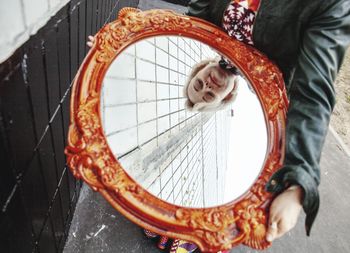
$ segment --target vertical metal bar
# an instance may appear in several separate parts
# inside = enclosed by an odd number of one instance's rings
[[[57,37],[56,35],[56,40],[57,56],[56,54],[57,59],[58,71],[59,72],[58,77],[58,82],[60,87],[59,91],[60,101],[60,114],[62,119],[61,123],[62,129],[62,137],[64,145],[64,146],[68,145],[66,143],[66,134],[65,136],[66,131],[66,127],[64,123],[64,115],[63,111],[61,98],[62,98],[64,94],[62,94],[62,81],[60,77],[61,73],[61,71],[60,64],[61,66],[60,60],[58,46],[58,42]],[[68,191],[68,196],[70,196],[71,188],[70,190],[69,177],[67,173],[66,174],[67,185]],[[64,156],[64,161],[66,165],[66,156]],[[56,34],[58,31],[58,26],[56,26]],[[63,172],[64,174],[64,171]]]
[[[45,89],[46,87],[45,92],[47,97],[46,101],[46,105],[48,114],[48,118],[50,118],[49,100],[48,89],[47,85],[48,85],[46,62],[45,56],[46,54],[44,43],[43,39],[41,42],[41,53],[43,64],[44,69]],[[45,179],[45,176],[43,172],[43,167],[42,162],[40,158],[40,154],[38,151],[39,167],[40,168],[39,170],[43,179],[44,187],[48,201],[49,201],[49,210],[51,209],[52,205],[50,205],[50,204],[47,187]],[[57,252],[58,249],[57,244],[55,237],[55,233],[52,218],[51,220],[51,216],[49,220],[50,221],[51,227],[52,236],[55,242],[55,246]],[[42,227],[39,236],[40,236],[42,231],[45,226],[45,221]],[[56,178],[57,176],[57,169],[56,171]],[[36,239],[39,241],[40,239],[41,238]],[[50,125],[49,128],[51,129]],[[45,136],[47,134],[46,132]]]
[[[103,20],[104,22],[103,15],[103,1],[105,0],[99,0],[99,29],[97,30],[100,30],[103,25]]]
[[[95,12],[96,14],[96,25],[95,29],[96,33],[98,31],[100,26],[100,22],[98,21],[100,21],[99,17],[100,7],[100,0],[96,0],[97,2],[96,7],[97,7]]]
[[[106,0],[104,0],[104,19],[102,20],[105,20],[108,24],[108,16],[109,12],[108,7],[108,1]]]
[[[111,14],[111,13],[113,9],[112,0],[108,0],[108,10],[109,14]],[[111,22],[111,15],[109,15],[108,20],[107,18],[108,22]]]
[[[97,0],[88,0],[91,1],[91,6],[92,4],[91,11],[91,35],[95,35],[97,27],[97,21],[96,16],[97,18],[96,12],[97,4]]]
[[[73,4],[70,1],[69,3],[69,7],[67,11],[68,26],[69,34],[69,59],[71,59],[72,52],[72,48],[71,46],[73,42],[72,36],[71,21],[72,21],[71,16],[75,10],[74,9],[71,5]],[[65,95],[69,93],[67,92],[70,91],[72,85],[73,79],[72,66],[72,62],[70,61],[69,75],[70,79],[69,79],[71,83],[66,92]],[[66,173],[67,175],[69,188],[71,185],[71,183],[74,183],[76,185],[77,180],[73,177],[69,177],[68,173]],[[70,201],[69,205],[69,209],[68,213],[72,213],[73,208],[72,203],[72,201]],[[75,197],[75,189],[73,192],[70,188],[69,193],[70,194],[69,196],[71,199],[71,196]],[[66,98],[64,97],[61,99],[63,100]]]
[[[47,98],[47,103],[46,103],[48,115],[48,118],[51,118],[50,111],[50,105],[49,107],[50,101],[49,92],[47,67],[46,56],[46,50],[45,43],[46,42],[42,41],[42,48],[41,48],[43,64],[44,68],[45,90]],[[58,171],[58,163],[56,155],[56,152],[54,144],[54,139],[51,124],[51,120],[48,124],[50,137],[51,141],[51,147],[53,151],[53,155],[55,167],[56,183],[58,186],[58,180],[59,176]],[[63,214],[62,200],[61,196],[60,191],[58,191],[59,203],[61,211],[62,216]],[[62,219],[62,226],[64,222],[62,217]],[[56,247],[58,251],[57,245],[56,243]],[[54,231],[54,229],[56,228],[52,227]],[[52,202],[54,201],[53,199]]]
[[[27,72],[27,54],[28,53],[24,52],[23,61],[22,59],[21,65],[23,76],[23,82],[26,87],[27,96],[30,106],[30,115],[33,120],[34,116],[32,99],[29,87],[29,82]],[[34,246],[35,244],[36,239],[37,241],[33,224],[33,216],[32,218],[30,211],[29,213],[27,209],[28,216],[30,216],[30,221],[33,244]],[[15,187],[18,186],[20,193],[21,199],[23,199],[23,190],[20,183],[22,178],[23,177],[17,177],[17,181]],[[37,141],[37,134],[36,129],[35,122],[36,121],[32,120],[34,139],[36,143]]]
[[[88,4],[88,0],[85,0],[85,7],[84,14],[85,12],[84,19],[85,17],[84,26],[84,37],[86,41],[87,39],[87,35],[88,37],[87,32],[88,32],[87,29],[88,8],[87,9]],[[84,57],[87,54],[88,50],[88,49],[85,42],[84,43]]]
[[[27,74],[25,74],[24,77],[24,82],[26,86],[27,90],[28,97],[30,105],[30,110],[31,116],[33,120],[34,138],[35,142],[38,143],[38,136],[36,128],[36,122],[34,116],[33,102],[32,98],[31,91],[29,84],[29,80]],[[39,170],[43,179],[44,190],[46,194],[46,200],[48,203],[49,205],[49,200],[47,188],[46,183],[44,179],[44,175],[42,171],[42,165],[41,160],[40,160],[38,151],[36,149],[36,153],[38,153],[39,166]],[[36,241],[37,241],[41,238],[37,237],[36,236]],[[26,61],[26,55],[25,53],[24,61]],[[43,225],[41,229],[43,229],[44,226]],[[56,247],[57,250],[57,245],[55,245]]]

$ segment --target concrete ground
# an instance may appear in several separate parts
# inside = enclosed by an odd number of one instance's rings
[[[304,224],[304,215],[301,216],[296,227],[281,239],[276,240],[270,248],[263,252],[276,253],[317,253],[329,252],[336,253],[350,253],[350,221],[348,212],[350,208],[350,155],[346,150],[338,136],[331,130],[328,134],[324,148],[321,162],[322,176],[320,188],[321,204],[319,213],[312,230],[310,238],[305,235]],[[64,253],[96,253],[100,252],[111,253],[147,253],[166,252],[158,249],[155,242],[145,238],[140,228],[122,216],[107,203],[98,193],[94,193],[91,189],[84,185],[78,202],[64,251]],[[185,11],[184,7],[167,3],[159,0],[146,1],[140,0],[140,9],[161,8],[174,9],[181,13]],[[244,253],[259,252],[243,246],[240,246],[231,250],[231,252]]]
[[[340,253],[346,253],[350,252],[350,221],[348,213],[350,209],[350,157],[346,155],[340,144],[333,134],[330,132],[327,137],[323,153],[321,165],[322,169],[322,182],[320,186],[321,204],[319,213],[315,223],[310,237],[305,236],[304,223],[304,215],[301,216],[297,225],[293,230],[282,238],[274,242],[271,248],[265,251],[271,253],[321,253],[325,252]],[[88,186],[84,185],[82,189],[70,230],[64,253],[96,253],[100,252],[111,253],[146,253],[165,252],[158,249],[155,242],[145,238],[140,228],[122,216],[107,203],[99,194],[92,191]],[[259,252],[243,246],[230,250],[238,253]]]

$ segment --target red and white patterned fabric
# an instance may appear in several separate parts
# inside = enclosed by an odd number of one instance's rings
[[[255,17],[259,7],[260,0],[233,0],[228,6],[224,13],[222,26],[229,36],[236,38],[238,40],[250,45],[253,45],[252,34]]]
[[[145,235],[146,235],[146,237],[150,238],[154,238],[158,236],[157,234],[148,230],[145,229],[143,230]]]

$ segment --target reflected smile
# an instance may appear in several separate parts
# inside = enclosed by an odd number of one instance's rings
[[[211,82],[212,83],[216,86],[216,87],[221,88],[221,86],[218,82],[218,80],[216,80],[216,78],[212,76],[212,74],[209,75]]]

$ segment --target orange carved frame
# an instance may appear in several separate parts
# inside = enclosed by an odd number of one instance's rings
[[[268,58],[253,48],[232,39],[226,34],[213,25],[200,19],[177,14],[168,10],[158,10],[142,11],[131,8],[124,8],[120,12],[117,20],[104,26],[96,35],[94,44],[77,73],[72,90],[70,109],[71,116],[68,137],[68,144],[65,151],[70,169],[76,178],[84,180],[87,184],[102,195],[118,211],[135,223],[154,232],[174,238],[180,238],[194,242],[205,252],[214,252],[231,248],[241,243],[256,249],[265,249],[270,245],[265,239],[267,216],[267,208],[273,196],[263,189],[270,176],[282,165],[285,141],[284,137],[286,112],[288,104],[282,76],[277,67],[270,62]],[[264,111],[268,132],[268,148],[263,168],[259,176],[250,189],[238,199],[226,204],[210,208],[189,208],[178,206],[162,201],[145,190],[126,173],[109,148],[102,127],[99,110],[102,81],[107,70],[111,63],[129,45],[145,38],[158,35],[172,35],[185,36],[202,42],[214,48],[233,62],[247,78],[255,89]]]

